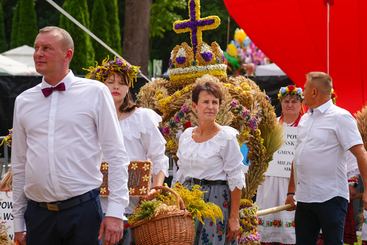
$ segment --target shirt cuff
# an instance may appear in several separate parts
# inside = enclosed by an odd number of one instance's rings
[[[154,175],[157,175],[161,170],[164,173],[165,177],[169,177],[168,172],[169,165],[169,161],[167,157],[165,155],[164,157],[159,159],[153,160],[151,160],[153,164],[153,168],[152,171]]]
[[[26,229],[25,222],[23,218],[14,218],[13,225],[14,223],[14,232],[22,232],[26,231]]]
[[[237,175],[232,178],[228,178],[228,185],[230,190],[233,191],[236,187],[241,190],[246,186],[245,181],[245,176],[244,174],[240,174],[238,175]]]
[[[121,219],[123,219],[125,210],[125,207],[123,205],[113,202],[108,202],[107,212],[106,212],[105,216],[115,217]]]

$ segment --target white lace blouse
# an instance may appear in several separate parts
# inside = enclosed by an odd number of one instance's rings
[[[165,154],[165,146],[166,142],[158,128],[158,124],[162,120],[160,116],[152,110],[147,108],[136,108],[134,112],[128,117],[120,121],[120,126],[123,134],[124,142],[130,161],[137,160],[150,160],[153,164],[153,174],[155,175],[162,171],[167,178],[168,176],[168,158]]]
[[[177,176],[179,182],[184,182],[186,178],[193,178],[209,180],[227,180],[230,190],[232,191],[236,188],[242,189],[245,185],[244,165],[242,162],[243,158],[236,136],[239,132],[237,130],[229,126],[220,126],[220,131],[213,137],[205,142],[197,143],[192,138],[192,134],[194,127],[187,128],[180,137],[177,155],[179,159],[177,164],[179,168]]]

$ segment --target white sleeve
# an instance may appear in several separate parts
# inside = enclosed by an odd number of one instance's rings
[[[146,151],[147,158],[153,163],[153,174],[155,175],[162,171],[167,178],[168,174],[169,160],[165,153],[165,147],[166,141],[153,120],[150,117],[146,118],[144,127],[146,127],[141,137],[142,143]]]
[[[27,148],[26,135],[19,118],[22,115],[19,111],[21,107],[20,102],[20,98],[18,97],[15,102],[13,121],[12,148],[11,146],[11,165],[13,176],[13,182],[12,186],[13,192],[13,205],[14,227],[14,232],[20,232],[26,230],[24,218],[24,213],[26,209],[27,203],[26,197],[24,193],[25,179],[25,174],[26,156]]]
[[[100,101],[97,113],[97,130],[104,158],[104,160],[108,162],[109,166],[108,171],[108,183],[109,189],[108,204],[106,214],[106,216],[110,216],[120,218],[122,218],[126,207],[128,206],[129,200],[128,188],[127,184],[128,180],[128,171],[129,159],[125,148],[122,134],[117,117],[113,99],[107,87],[103,86],[102,92],[99,99]]]
[[[226,173],[229,187],[232,192],[236,187],[241,190],[245,185],[245,176],[242,162],[243,158],[236,136],[232,131],[228,137],[227,141],[221,153],[224,163],[224,172]]]

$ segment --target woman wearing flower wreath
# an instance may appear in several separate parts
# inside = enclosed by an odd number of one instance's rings
[[[177,173],[178,181],[190,188],[195,184],[199,184],[205,192],[204,200],[217,204],[222,210],[224,219],[215,223],[206,219],[204,224],[196,223],[196,233],[195,244],[237,244],[237,238],[239,234],[239,207],[241,191],[245,184],[242,160],[243,159],[236,136],[239,133],[234,128],[227,126],[222,126],[216,123],[216,119],[223,96],[221,84],[217,78],[209,75],[205,75],[197,79],[192,91],[192,110],[196,114],[198,122],[197,126],[187,128],[180,137],[177,155],[179,169]]]
[[[109,89],[113,97],[126,148],[130,161],[139,160],[150,160],[153,164],[153,186],[161,186],[168,175],[168,158],[165,154],[165,146],[166,142],[159,130],[158,125],[162,118],[151,109],[138,107],[134,101],[131,93],[129,90],[137,76],[139,67],[131,65],[118,57],[113,60],[105,59],[102,64],[95,67],[89,67],[87,77],[96,79],[104,83]],[[131,196],[129,207],[124,211],[127,216],[133,212],[138,202],[138,198]],[[134,244],[130,229],[125,229],[122,244]],[[102,207],[103,211],[107,208],[104,205],[107,198],[101,198]]]
[[[273,161],[269,163],[269,167],[265,175],[265,180],[258,188],[256,202],[260,209],[265,209],[284,204],[285,197],[288,195],[294,195],[294,193],[287,193],[289,179],[290,175],[291,163],[293,159],[293,153],[295,149],[295,142],[297,133],[296,129],[303,113],[302,104],[303,96],[302,89],[289,84],[289,86],[280,88],[278,95],[281,105],[282,112],[278,120],[283,125],[283,129],[285,134],[283,146],[274,154]],[[294,211],[283,211],[281,212],[267,215],[259,217],[259,224],[258,228],[261,238],[261,244],[265,245],[276,244],[295,244]]]

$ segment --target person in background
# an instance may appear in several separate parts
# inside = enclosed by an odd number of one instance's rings
[[[304,91],[304,103],[310,110],[302,117],[298,127],[298,134],[294,165],[295,173],[292,172],[288,188],[289,193],[296,193],[297,204],[295,217],[296,233],[296,244],[315,245],[321,227],[325,244],[342,245],[343,241],[344,222],[346,216],[349,194],[346,164],[341,160],[349,149],[356,158],[366,191],[367,179],[367,154],[364,148],[362,139],[354,119],[349,112],[333,104],[331,98],[332,80],[328,74],[321,72],[309,72],[307,76]],[[295,206],[293,195],[288,195],[286,202]],[[364,208],[367,208],[367,192],[363,192]]]
[[[294,193],[287,193],[290,174],[290,169],[283,165],[278,165],[278,161],[287,162],[291,164],[294,156],[295,146],[292,142],[294,142],[297,135],[296,129],[303,113],[302,101],[303,97],[302,89],[289,84],[289,86],[280,88],[278,95],[281,106],[281,115],[278,119],[283,126],[285,136],[283,146],[277,151],[273,157],[275,160],[269,163],[269,167],[265,175],[265,181],[258,187],[256,198],[256,203],[260,209],[265,209],[281,205],[284,201],[285,195],[294,195]],[[265,245],[278,244],[296,244],[294,224],[294,211],[283,211],[281,212],[259,217],[259,224],[258,228],[261,239],[261,243]],[[278,153],[283,151],[289,153],[286,155]],[[294,139],[290,142],[289,138]],[[286,137],[287,135],[295,137]]]
[[[198,223],[196,229],[196,235],[195,244],[237,244],[237,238],[239,234],[239,208],[241,191],[245,184],[244,170],[242,162],[243,158],[236,136],[239,133],[234,128],[227,126],[222,126],[216,123],[216,119],[222,99],[222,88],[218,79],[209,75],[205,75],[196,80],[192,93],[192,110],[197,115],[198,125],[194,127],[187,128],[180,136],[177,157],[178,155],[178,166],[177,179],[187,187],[191,187],[195,184],[199,184],[205,192],[204,200],[217,204],[222,210],[224,218],[223,222],[218,220],[215,226],[210,220],[205,220],[205,224]]]
[[[98,81],[76,77],[69,68],[74,52],[73,40],[67,31],[58,27],[49,26],[41,29],[35,40],[34,62],[37,72],[43,75],[42,82],[34,87],[23,92],[16,98],[13,122],[12,152],[11,157],[13,175],[14,219],[15,242],[22,245],[55,245],[59,244],[68,245],[95,245],[100,244],[100,240],[104,235],[104,244],[111,245],[119,241],[123,234],[123,213],[128,204],[127,170],[129,163],[111,94],[106,86]],[[102,175],[99,170],[101,162],[102,154],[110,164],[110,176],[109,180],[110,192],[106,214],[103,218],[99,196],[99,187],[102,182]]]
[[[158,128],[158,124],[162,119],[157,113],[150,109],[138,107],[133,98],[130,89],[137,77],[139,67],[128,64],[127,62],[117,57],[112,60],[105,59],[102,64],[88,69],[87,77],[99,80],[107,85],[113,98],[115,105],[115,110],[118,116],[119,124],[123,134],[125,146],[127,150],[128,156],[131,161],[140,160],[150,160],[153,164],[153,169],[152,173],[153,177],[153,186],[162,186],[165,178],[168,177],[168,158],[165,154],[165,144],[166,142]],[[128,216],[134,211],[139,200],[137,197],[131,197],[129,206],[124,213]],[[125,230],[122,244],[133,244],[133,238],[129,228]],[[102,198],[102,207],[105,211],[106,198]],[[152,195],[154,191],[149,194]]]

